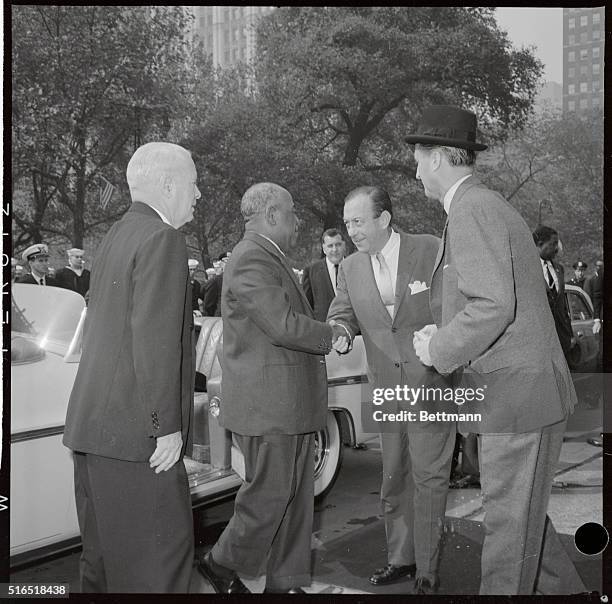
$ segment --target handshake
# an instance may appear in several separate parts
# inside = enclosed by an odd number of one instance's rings
[[[352,344],[352,339],[349,330],[343,325],[332,319],[329,323],[332,328],[332,347],[339,354],[347,353],[350,349]]]

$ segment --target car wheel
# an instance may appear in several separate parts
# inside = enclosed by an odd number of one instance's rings
[[[338,475],[341,466],[343,454],[343,448],[339,424],[333,412],[328,410],[326,426],[321,430],[315,433],[315,460],[314,477],[315,481],[314,488],[315,499],[318,501],[322,500],[329,492],[333,486]]]

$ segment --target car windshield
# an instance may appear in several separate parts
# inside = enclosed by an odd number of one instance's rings
[[[77,293],[69,290],[53,287],[44,287],[32,284],[13,284],[11,291],[11,334],[13,346],[18,346],[20,342],[27,341],[35,343],[39,349],[65,354],[76,332],[85,303],[83,297]],[[27,358],[21,358],[21,362],[27,361]]]

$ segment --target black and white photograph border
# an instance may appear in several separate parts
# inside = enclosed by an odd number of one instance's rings
[[[43,13],[50,5],[4,4],[3,307],[3,425],[0,464],[0,595],[26,596],[65,593],[31,590],[62,584],[72,596],[79,593],[80,536],[75,506],[72,452],[61,444],[67,404],[78,367],[88,300],[73,290],[15,282],[29,271],[26,251],[32,244],[48,243],[50,267],[64,268],[68,249],[82,248],[88,270],[104,233],[130,205],[125,168],[134,149],[153,140],[176,141],[193,153],[202,200],[191,223],[182,228],[190,257],[200,262],[194,276],[205,286],[207,270],[241,239],[240,197],[250,184],[266,178],[286,184],[294,198],[301,229],[298,248],[289,259],[300,280],[304,266],[321,257],[320,232],[342,224],[342,199],[365,176],[388,189],[394,202],[394,222],[408,232],[442,234],[445,218],[441,205],[425,197],[405,135],[412,131],[422,111],[403,100],[371,126],[372,139],[364,135],[351,164],[335,165],[352,116],[343,111],[351,96],[334,98],[334,85],[305,118],[298,105],[310,101],[308,83],[299,81],[318,71],[333,75],[347,54],[299,56],[316,45],[319,33],[289,42],[271,26],[258,31],[258,25],[289,7],[186,6],[162,7],[149,32],[132,33],[133,52],[143,52],[141,63],[125,59],[125,71],[99,99],[85,99],[110,72],[104,62],[121,56],[112,46],[133,26],[126,18],[123,31],[111,31],[109,22],[94,18],[112,7],[71,7],[75,10],[92,9],[89,36],[100,36],[97,63],[91,73],[68,72],[62,62],[82,68],[85,63],[70,55],[69,38],[79,23],[69,25],[57,45],[56,71],[41,73],[36,62],[53,52],[35,27],[46,28],[49,37],[61,35]],[[609,215],[604,193],[604,111],[604,33],[609,35],[608,10],[593,3],[586,6],[498,7],[491,17],[516,61],[523,61],[525,81],[516,85],[517,93],[529,96],[530,113],[517,102],[509,125],[468,93],[491,148],[477,157],[476,170],[489,187],[503,193],[532,229],[544,223],[559,232],[558,261],[565,266],[566,302],[571,321],[573,350],[569,364],[579,401],[567,424],[547,512],[587,591],[570,599],[606,602],[609,512],[604,496],[607,491],[605,402],[610,393],[609,328],[597,329],[593,302],[586,286],[572,285],[573,263],[586,262],[586,278],[608,254]],[[348,355],[327,355],[328,407],[326,424],[315,436],[315,506],[311,548],[312,582],[304,591],[328,597],[413,594],[414,577],[406,576],[384,585],[373,585],[368,577],[388,561],[381,493],[382,469],[380,435],[371,429],[372,396],[364,342],[358,335]],[[185,460],[192,500],[197,560],[210,550],[233,514],[234,497],[244,478],[244,460],[230,433],[217,423],[222,397],[219,351],[223,319],[204,315],[203,305],[195,300],[196,378],[192,452]],[[484,513],[475,434],[457,437],[442,535],[438,595],[471,596],[479,594]],[[366,14],[328,23],[335,37],[324,50],[352,43],[366,57],[366,44],[355,44],[352,35],[381,36],[380,23],[368,30]],[[298,135],[287,135],[286,149],[274,147],[292,110],[312,137],[297,148]],[[286,112],[276,123],[253,101],[260,88]],[[215,594],[213,586],[197,571],[195,563],[189,594]],[[443,103],[458,97],[432,86],[413,97]],[[277,44],[286,54],[275,58],[298,71],[275,73],[269,51]],[[97,114],[86,124],[92,131],[75,138],[80,109]],[[263,593],[266,576],[240,576],[252,593]],[[257,64],[258,33],[266,35],[267,64]],[[136,99],[129,79],[147,70]],[[364,76],[384,80],[386,76],[364,65]],[[339,213],[330,216],[326,203],[340,199]],[[599,303],[606,308],[612,299],[609,285]],[[294,86],[296,97],[286,102],[287,82]],[[181,59],[184,52],[198,52],[198,60]],[[27,11],[38,11],[39,20],[28,22]],[[349,7],[329,7],[336,16]],[[199,77],[181,80],[193,68]],[[389,53],[398,40],[388,35]],[[419,52],[436,52],[428,43]],[[99,134],[105,123],[110,133]]]

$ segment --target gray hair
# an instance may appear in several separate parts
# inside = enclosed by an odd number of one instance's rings
[[[247,221],[256,215],[263,213],[277,201],[281,198],[282,194],[290,195],[288,191],[282,187],[274,183],[265,182],[252,185],[243,195],[241,201],[241,213],[245,221]]]
[[[126,176],[130,189],[139,183],[154,184],[162,186],[175,175],[177,169],[185,169],[185,159],[191,160],[191,154],[184,148],[176,144],[165,142],[152,142],[141,146],[133,153],[126,170]]]
[[[476,160],[477,152],[473,150],[456,147],[436,145],[424,144],[419,143],[417,146],[429,153],[434,149],[439,149],[446,157],[450,165],[455,166],[473,166]]]

